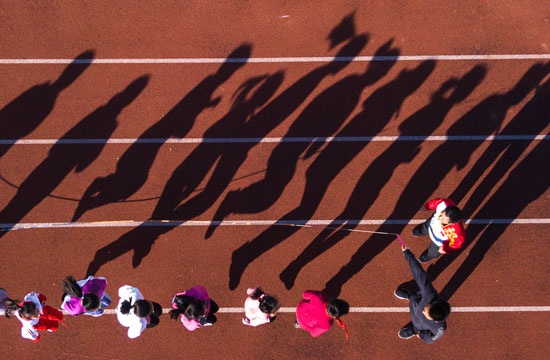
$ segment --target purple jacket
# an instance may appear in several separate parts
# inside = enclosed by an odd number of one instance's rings
[[[101,300],[102,304],[100,310],[104,305],[105,307],[104,294],[108,297],[105,291],[107,284],[107,280],[103,277],[97,277],[89,276],[88,278],[81,280],[77,281],[78,285],[82,288],[83,295],[90,293],[96,294]],[[70,295],[66,295],[63,300],[62,307],[65,310],[71,315],[77,315],[89,312],[82,306],[81,298],[75,297]]]

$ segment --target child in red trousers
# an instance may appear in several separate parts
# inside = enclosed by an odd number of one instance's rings
[[[62,312],[46,304],[46,297],[42,294],[33,291],[26,295],[23,302],[16,301],[6,297],[3,302],[6,307],[5,315],[9,318],[13,315],[21,322],[21,336],[26,339],[36,342],[40,340],[41,336],[38,331],[43,330],[50,332],[54,332],[58,329],[59,325],[63,318]]]

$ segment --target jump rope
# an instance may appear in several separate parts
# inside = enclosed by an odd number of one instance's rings
[[[69,227],[75,223],[67,222],[68,223],[46,224],[22,225],[13,224],[13,226],[0,228],[0,232],[5,232],[19,230],[43,228],[51,228],[56,226],[63,227]],[[398,233],[354,229],[350,229],[339,227],[326,226],[326,229],[341,231],[355,232],[386,235],[396,236],[401,246],[406,246]],[[153,224],[152,226],[156,226],[155,224],[168,224],[172,223],[177,224],[182,224],[189,221],[171,220],[148,220],[147,223]],[[276,223],[272,225],[313,228],[315,226],[322,226],[320,225],[296,224],[286,224]],[[130,221],[126,221],[138,224],[144,222]],[[112,223],[121,223],[121,221],[112,221]],[[104,221],[100,223],[108,223],[111,221]],[[77,227],[87,227],[85,226],[74,226]]]
[[[402,239],[398,233],[386,232],[376,231],[362,230],[354,229],[340,228],[328,226],[325,228],[340,231],[357,232],[375,234],[389,235],[396,236],[401,246],[405,246],[405,245]],[[314,226],[315,225],[299,224],[285,224],[283,225],[301,227],[306,227],[310,228]]]

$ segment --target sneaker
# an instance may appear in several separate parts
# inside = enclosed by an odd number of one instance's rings
[[[97,310],[92,312],[87,312],[83,314],[88,315],[89,315],[93,317],[99,317],[103,315],[105,309],[101,308]]]
[[[419,257],[418,261],[421,263],[425,263],[431,260],[428,256],[427,252],[425,252]]]
[[[413,337],[416,335],[412,327],[408,325],[404,327],[398,332],[398,336],[402,339],[408,339]]]
[[[395,298],[396,297],[399,299],[405,300],[409,300],[410,296],[410,292],[408,290],[401,288],[399,288],[394,291]]]
[[[243,317],[242,319],[242,323],[245,325],[250,325],[250,321],[247,317]]]
[[[294,328],[298,329],[301,328],[298,322],[299,321],[295,321],[294,324]]]
[[[424,234],[424,229],[425,223],[420,223],[422,224],[418,224],[412,231],[412,235],[415,236],[423,236]]]
[[[209,322],[206,322],[200,326],[206,326],[204,327],[208,326],[212,326],[213,324]]]

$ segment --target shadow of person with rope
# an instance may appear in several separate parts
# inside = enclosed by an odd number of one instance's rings
[[[450,198],[458,202],[462,201],[468,192],[475,187],[476,182],[482,177],[481,183],[475,189],[463,208],[463,214],[473,214],[494,189],[498,182],[502,180],[510,169],[518,160],[535,140],[506,140],[492,141],[489,146],[479,158],[451,195]],[[550,81],[546,81],[537,88],[534,96],[502,130],[498,136],[529,135],[535,135],[540,133],[548,126],[550,117],[550,107],[547,102],[550,97]],[[458,256],[468,248],[472,241],[467,241],[459,253],[451,253],[441,257],[427,268],[428,274],[433,281],[450,265],[455,261]],[[478,226],[471,225],[467,230],[467,238],[473,240],[479,235]],[[542,70],[541,75],[550,71],[550,62],[544,66],[535,64],[532,69]],[[491,169],[484,177],[483,175],[487,169]]]
[[[104,264],[116,258],[129,251],[134,250],[132,263],[134,267],[138,267],[142,260],[150,251],[157,238],[162,234],[171,230],[179,224],[196,216],[206,209],[205,204],[211,205],[215,199],[211,194],[220,194],[220,188],[216,177],[212,176],[209,182],[212,187],[204,189],[195,197],[180,205],[179,203],[193,192],[199,184],[195,178],[196,174],[192,171],[194,166],[202,166],[200,157],[193,155],[190,159],[183,162],[173,174],[164,189],[160,200],[152,215],[152,221],[163,219],[176,219],[173,225],[150,227],[146,224],[134,229],[107,246],[97,251],[88,268],[88,274],[93,274]],[[297,81],[256,113],[254,108],[249,117],[241,127],[237,129],[239,136],[265,136],[270,129],[283,121],[296,110],[324,78],[341,70],[350,62],[351,58],[346,61],[335,61],[317,68]],[[227,179],[232,177],[244,159],[247,153],[256,143],[246,144],[230,144],[238,146],[229,146],[225,143],[221,153],[215,151],[218,147],[212,147],[220,166],[214,172],[221,172],[223,187],[228,185]],[[347,54],[357,55],[365,45],[366,39],[359,39],[351,40],[342,50]],[[214,125],[216,136],[220,136],[223,127]],[[212,144],[205,144],[196,154],[202,154]],[[271,77],[272,86],[278,81],[282,74]],[[226,115],[225,121],[237,121],[233,117],[236,114]],[[205,162],[207,170],[211,168],[212,162]],[[197,209],[191,208],[199,202]],[[255,102],[249,99],[245,102]],[[238,123],[243,123],[242,118]],[[204,177],[198,176],[199,180]],[[268,81],[264,78],[262,82]],[[204,190],[208,191],[202,194]]]
[[[221,221],[231,213],[258,213],[267,209],[277,201],[294,175],[298,161],[301,155],[307,151],[314,151],[323,143],[318,141],[289,143],[284,141],[297,137],[314,137],[321,138],[333,134],[345,119],[345,112],[350,112],[356,106],[356,89],[363,79],[357,75],[351,75],[324,91],[310,103],[290,126],[281,143],[276,146],[269,157],[266,171],[263,179],[250,185],[243,189],[230,191],[220,204],[206,233],[206,239],[210,238]],[[331,33],[335,36],[340,33],[336,29],[352,27],[352,36],[338,52],[333,61],[314,70],[294,84],[292,93],[299,96],[295,99],[287,98],[288,104],[284,107],[294,110],[306,99],[303,95],[309,95],[325,76],[336,74],[345,68],[360,52],[366,45],[368,41],[368,34],[356,35],[352,20],[347,16]],[[329,38],[331,46],[336,42]],[[343,38],[339,37],[338,41],[343,42]],[[287,112],[287,116],[292,113]]]
[[[450,127],[447,133],[448,136],[477,136],[471,140],[461,141],[459,145],[454,141],[448,139],[440,145],[429,155],[406,185],[396,204],[387,224],[381,225],[376,231],[400,233],[404,230],[405,226],[397,225],[391,225],[391,219],[410,219],[415,215],[422,204],[433,195],[433,191],[438,188],[441,182],[455,167],[459,170],[467,165],[472,155],[485,141],[490,136],[499,132],[505,117],[509,109],[520,102],[542,79],[529,70],[509,92],[494,94],[483,100],[460,118]],[[341,268],[335,276],[327,282],[325,290],[332,295],[339,293],[344,284],[390,244],[395,238],[374,236],[364,242],[348,263]]]
[[[411,162],[419,152],[424,138],[430,135],[441,125],[448,114],[455,105],[468,97],[471,93],[483,80],[486,72],[485,66],[477,65],[461,78],[452,78],[443,83],[437,91],[431,96],[431,102],[410,116],[399,125],[400,137],[418,137],[417,140],[398,141],[394,142],[368,166],[359,179],[344,209],[331,224],[326,227],[321,232],[301,254],[284,269],[280,276],[287,289],[291,289],[300,270],[323,253],[350,235],[352,230],[358,225],[345,222],[350,219],[362,219],[388,182],[399,165]],[[434,68],[435,64],[427,61],[423,66],[413,70],[407,70],[395,80],[395,86],[398,90],[392,88],[389,94],[400,99],[395,102],[401,102],[421,85]],[[365,106],[363,117],[372,117],[372,106]],[[365,103],[374,101],[373,107],[382,106],[373,94]],[[404,94],[398,96],[399,91]]]
[[[10,140],[14,141],[22,138],[28,135],[38,127],[52,111],[60,93],[74,82],[90,65],[94,56],[94,51],[86,51],[77,56],[64,70],[56,81],[52,83],[48,82],[31,87],[9,103],[0,112],[0,135],[3,140]],[[14,143],[10,141],[6,143],[0,143],[0,158],[11,148]]]
[[[498,218],[511,219],[517,219],[525,208],[539,199],[550,188],[550,161],[548,161],[548,155],[550,151],[550,144],[546,141],[540,141],[536,146],[509,174],[502,184],[479,211],[475,214],[475,218],[484,219]],[[471,236],[479,237],[468,253],[466,258],[441,291],[441,296],[446,299],[450,299],[475,270],[498,239],[503,235],[511,224],[501,224],[469,225]],[[529,238],[529,242],[536,242],[533,248],[538,249],[546,247],[546,238],[542,237]]]
[[[192,128],[199,114],[208,109],[216,106],[221,101],[220,97],[213,98],[214,92],[230,78],[236,71],[244,66],[251,53],[251,45],[243,44],[234,50],[227,58],[244,60],[223,63],[217,71],[204,79],[196,86],[164,116],[156,123],[145,131],[124,153],[117,163],[115,172],[103,177],[98,177],[92,182],[83,195],[73,216],[72,221],[76,221],[87,211],[112,203],[127,200],[139,190],[146,182],[149,176],[149,172],[158,153],[164,142],[171,138],[184,138]],[[156,139],[156,143],[147,143],[151,139]]]
[[[260,117],[255,116],[256,112],[264,106],[280,87],[284,78],[283,72],[279,71],[271,75],[267,74],[251,78],[246,81],[238,88],[233,97],[233,103],[228,113],[203,133],[206,139],[240,138],[244,136],[248,129],[256,129],[256,141],[244,142],[203,142],[197,146],[175,170],[167,182],[156,207],[152,215],[152,219],[168,219],[189,220],[203,213],[211,207],[227,187],[242,164],[246,160],[249,150],[253,147],[277,125],[282,118],[276,117],[266,118],[266,112],[260,111]],[[211,171],[212,172],[205,186],[191,199],[184,201],[195,192]]]
[[[285,227],[281,229],[281,224],[296,219],[310,219],[318,207],[327,188],[340,171],[360,152],[365,144],[357,143],[338,144],[331,142],[314,161],[307,171],[306,189],[299,205],[254,239],[244,244],[233,253],[230,271],[230,289],[237,286],[244,271],[252,261],[297,232],[300,227]],[[292,126],[299,122],[303,133],[294,135],[306,136],[312,132],[314,122],[331,121],[335,123],[323,137],[330,136],[349,116],[356,107],[364,88],[376,83],[386,75],[393,65],[394,61],[382,62],[375,61],[369,63],[363,73],[350,75],[332,85],[313,100]],[[379,111],[378,117],[373,114],[373,121],[365,121],[364,117],[355,117],[337,136],[348,136],[354,134],[355,136],[375,134],[382,129],[399,106],[399,93],[397,88],[391,83],[375,93],[374,98],[384,98],[379,109],[372,109],[373,113]],[[283,154],[288,155],[288,148],[291,147],[292,175],[294,172],[295,164],[302,153],[307,157],[313,155],[322,142],[317,140],[311,143],[305,142],[298,144],[281,144],[279,153],[273,153],[274,163],[282,162]],[[391,40],[381,46],[377,52],[377,56],[397,56],[398,50],[391,47]],[[272,169],[273,178],[278,175],[279,179],[284,177],[285,182],[290,182],[291,176],[281,176],[282,168]],[[280,187],[277,194],[280,195],[284,187]],[[317,139],[321,138],[323,134],[317,133]],[[265,185],[270,184],[267,175]],[[387,105],[387,110],[381,108]],[[242,204],[242,200],[235,203]]]
[[[54,144],[48,154],[47,158],[43,160],[21,184],[16,194],[0,213],[0,222],[8,222],[13,226],[45,198],[50,195],[63,180],[68,175],[73,171],[80,172],[87,168],[100,154],[106,142],[118,125],[118,116],[124,108],[133,102],[146,86],[149,80],[149,76],[142,76],[134,81],[121,92],[117,94],[106,104],[92,112],[66,133]],[[65,144],[64,140],[90,139],[102,139],[104,142],[92,143]],[[7,233],[0,232],[0,237]]]

